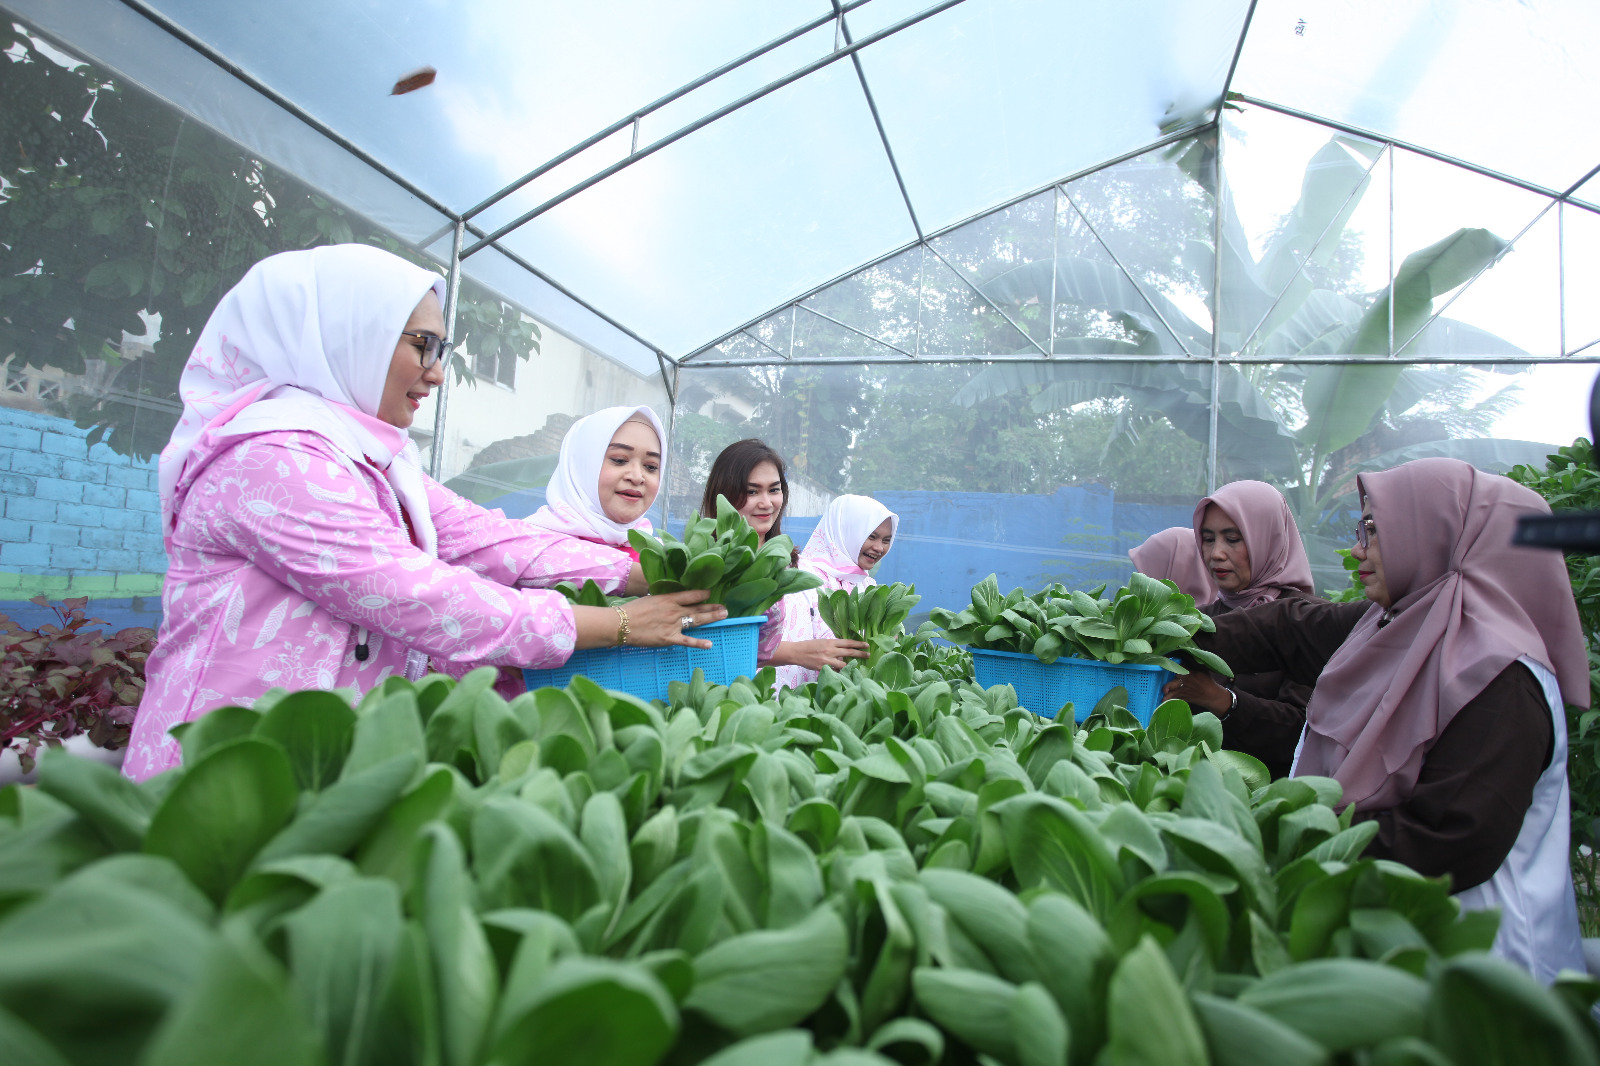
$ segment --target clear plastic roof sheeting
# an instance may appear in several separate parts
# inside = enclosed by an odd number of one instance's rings
[[[449,263],[459,221],[465,272],[590,349],[643,373],[663,359],[698,363],[1071,357],[1286,358],[1593,355],[1600,324],[1571,294],[1575,280],[1599,276],[1600,7],[1591,0],[1127,0],[691,0],[669,4],[603,0],[567,5],[513,0],[279,0],[271,5],[192,0],[6,0],[9,9]],[[432,85],[392,96],[396,81],[425,66],[438,72]]]

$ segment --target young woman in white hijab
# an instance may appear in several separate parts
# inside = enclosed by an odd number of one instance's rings
[[[543,668],[561,664],[575,648],[627,643],[708,645],[683,636],[681,629],[725,617],[725,609],[702,604],[703,592],[646,598],[619,609],[573,607],[556,593],[515,588],[618,572],[616,566],[570,549],[571,542],[475,506],[425,476],[406,429],[433,387],[443,381],[447,354],[438,276],[377,248],[347,245],[274,255],[252,267],[214,310],[179,381],[185,409],[159,464],[159,482],[169,568],[163,594],[164,615],[123,771],[137,780],[177,765],[181,752],[167,730],[218,706],[249,705],[269,688],[346,687],[362,693],[394,674],[420,675],[428,659]]]
[[[665,434],[657,414],[647,406],[620,406],[604,409],[575,421],[562,440],[558,463],[546,489],[546,504],[525,521],[537,527],[614,550],[637,562],[638,556],[627,540],[632,528],[650,534],[653,526],[645,516],[659,492]],[[628,589],[631,594],[644,592],[642,574],[635,565]]]
[[[872,585],[876,583],[870,572],[889,551],[898,525],[898,516],[870,497],[844,494],[831,501],[800,556],[798,566],[821,577],[823,586],[786,597],[782,637],[770,662],[777,667],[778,684],[793,688],[815,680],[822,665],[841,669],[849,658],[866,658],[870,650],[865,642],[838,639],[823,620],[817,606],[821,592]]]

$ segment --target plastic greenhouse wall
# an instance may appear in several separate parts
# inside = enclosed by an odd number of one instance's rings
[[[696,504],[709,460],[730,440],[760,435],[789,458],[797,492],[787,530],[802,544],[828,498],[843,491],[874,494],[903,516],[899,539],[878,577],[916,582],[927,607],[960,605],[973,582],[995,571],[1003,584],[1121,582],[1128,548],[1159,528],[1187,522],[1194,501],[1214,484],[1254,476],[1281,486],[1296,512],[1322,588],[1344,583],[1334,555],[1353,519],[1354,475],[1425,455],[1456,455],[1493,471],[1532,461],[1585,428],[1569,412],[1592,378],[1600,311],[1585,295],[1600,285],[1600,220],[1594,213],[1397,148],[1254,107],[1202,132],[1044,190],[925,240],[807,295],[683,359],[676,371],[649,375],[593,353],[570,323],[553,321],[492,251],[465,262],[455,334],[461,345],[438,441],[430,400],[412,433],[455,490],[518,517],[539,506],[561,436],[573,418],[615,403],[649,403],[673,419],[669,464],[658,515],[675,527]],[[7,155],[0,155],[0,372],[0,612],[35,622],[30,595],[87,595],[112,624],[155,624],[163,569],[152,466],[177,416],[175,378],[212,306],[254,261],[274,252],[334,241],[368,240],[446,270],[449,239],[415,247],[445,219],[318,166],[270,162],[127,80],[10,21],[0,84]]]
[[[177,375],[214,304],[254,261],[275,252],[336,241],[373,242],[445,271],[373,221],[254,156],[153,96],[8,22],[10,62],[0,61],[6,141],[22,149],[0,164],[0,251],[6,282],[0,340],[0,612],[28,625],[51,619],[30,597],[88,596],[92,614],[116,625],[157,625],[164,570],[154,463],[181,410],[174,397]],[[460,340],[440,457],[440,474],[454,489],[520,517],[537,509],[561,436],[574,418],[609,404],[642,403],[669,410],[663,383],[604,360],[469,277],[462,286],[456,333]],[[418,413],[412,436],[431,460],[435,414],[432,400]],[[30,165],[45,152],[61,160],[53,172]]]

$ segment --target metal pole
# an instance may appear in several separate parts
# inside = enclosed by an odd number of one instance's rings
[[[909,358],[914,358],[912,354],[899,347],[838,319],[808,306],[800,305],[795,305],[798,309],[805,309],[808,313],[833,323],[865,339],[874,344],[880,345],[901,353]],[[847,362],[841,359],[841,363]]]
[[[364,164],[438,213],[452,219],[458,218],[456,213],[407,180],[328,125],[317,119],[286,96],[249,72],[198,36],[158,10],[145,0],[119,0],[122,4],[236,79]]]
[[[1449,365],[1528,366],[1580,363],[1600,363],[1600,352],[1579,358],[1577,354],[1599,343],[1599,339],[1574,350],[1570,356],[1445,355],[1441,356],[1407,356],[1406,365]],[[1393,365],[1387,355],[1359,356],[1279,356],[1266,357],[1235,357],[1219,361],[1231,366],[1277,366],[1287,364],[1299,366]],[[1070,356],[1072,363],[1146,365],[1200,365],[1210,360],[1185,355],[1137,356],[1082,354]],[[987,353],[975,355],[932,355],[917,361],[930,365],[1021,363],[1053,365],[1051,360],[1032,354]],[[795,359],[784,365],[808,366],[873,365],[906,366],[905,358],[866,357],[844,361],[838,359],[810,358]],[[771,367],[773,362],[742,359],[697,361],[690,364],[692,369]]]
[[[1214,358],[1211,362],[1212,368],[1209,426],[1208,495],[1216,491],[1218,479],[1219,447],[1218,449],[1220,361]]]
[[[1080,178],[1152,152],[1189,137],[1209,127],[1210,121],[1183,128],[1133,150],[1068,175],[926,234],[924,240],[913,240],[817,285],[796,297],[794,302],[802,301],[838,283],[891,260],[920,245],[960,229],[969,224],[1036,197],[1052,187],[1064,186]],[[734,335],[755,325],[787,306],[787,302],[779,307],[771,308],[684,356],[688,358],[715,347]]]
[[[1387,307],[1388,316],[1388,345],[1387,354],[1392,358],[1395,352],[1394,341],[1394,331],[1395,261],[1394,238],[1394,196],[1396,161],[1394,143],[1388,146],[1389,160],[1388,207],[1388,299]]]
[[[1031,345],[1043,356],[1049,358],[1049,353],[1024,329],[991,298],[986,295],[964,274],[940,254],[937,250],[926,245],[924,246],[979,298],[1003,318]]]
[[[1238,42],[1234,51],[1225,80],[1222,94],[1219,104],[1217,118],[1220,125],[1222,105],[1226,103],[1231,90],[1231,84],[1244,48],[1257,6],[1257,0],[1251,0],[1243,21]]]
[[[676,406],[676,394],[673,380],[669,378],[668,373],[669,363],[663,353],[657,351],[658,366],[662,381],[670,405]]]
[[[1063,187],[1062,193],[1093,236],[1151,310],[1172,338],[1186,354],[1192,357],[1183,340],[1167,321],[1134,276],[1101,236],[1081,209]]]
[[[669,415],[667,427],[668,441],[664,443],[663,466],[663,478],[667,491],[661,494],[662,506],[662,528],[667,528],[670,518],[672,474],[676,464],[671,445],[675,440],[675,431],[677,410],[676,389],[678,369],[677,365],[673,364],[673,381],[667,382],[667,365],[663,360],[661,368],[664,383],[669,399]]]
[[[534,219],[606,179],[699,130],[827,66],[959,4],[965,0],[942,0],[930,8],[901,20],[823,57],[809,62],[792,72],[762,86],[653,142],[625,158],[604,168],[503,225],[466,249],[463,256],[470,256]]]
[[[637,149],[637,126],[638,120],[747,63],[803,36],[834,18],[831,13],[817,17],[754,49],[709,71],[607,126],[548,160],[467,210],[462,216],[469,220],[541,176],[611,136],[631,123],[635,125],[634,151]],[[848,11],[869,0],[853,0],[844,7]]]
[[[891,146],[874,98],[867,81],[859,54],[852,54],[851,60],[885,153],[905,205],[915,233],[919,240],[923,237],[922,229]],[[833,7],[837,17],[835,48],[839,47],[840,37],[846,45],[853,43],[839,0],[833,0]]]
[[[1216,147],[1213,163],[1214,221],[1211,362],[1212,367],[1208,440],[1208,494],[1216,492],[1218,479],[1219,453],[1218,438],[1219,434],[1220,346],[1222,299],[1222,252],[1224,203],[1223,130],[1220,106],[1215,129]],[[1255,6],[1253,0],[1245,23],[1246,31]],[[1233,61],[1236,66],[1238,57],[1237,50]],[[1242,51],[1243,34],[1239,45]],[[1229,78],[1231,82],[1232,71],[1230,67]]]
[[[1056,327],[1056,307],[1058,295],[1060,210],[1062,194],[1059,187],[1052,187],[1052,223],[1051,292],[1048,316],[1049,355],[1053,358],[1055,354],[1054,350]]]
[[[922,312],[927,248],[925,243],[918,242],[919,255],[917,291],[916,358],[921,359],[922,355]]]
[[[1381,151],[1368,167],[1361,181],[1357,183],[1339,209],[1329,220],[1281,291],[1274,299],[1268,310],[1239,348],[1240,352],[1246,350],[1290,290],[1311,261],[1314,254],[1354,198],[1363,194],[1369,182],[1371,172],[1385,154]],[[1392,207],[1392,186],[1390,192]]]
[[[1564,203],[1559,203],[1558,208],[1557,228],[1558,232],[1558,298],[1559,320],[1559,345],[1563,357],[1567,354],[1565,322],[1565,312],[1566,308],[1565,293]]]
[[[1559,208],[1561,201],[1553,201],[1546,204],[1536,216],[1514,236],[1494,259],[1480,268],[1467,281],[1457,288],[1447,301],[1436,311],[1432,312],[1426,321],[1399,346],[1397,353],[1402,352],[1412,343],[1485,273],[1513,251],[1517,242],[1553,208]]]
[[[444,377],[437,394],[432,445],[429,466],[429,476],[436,480],[441,480],[448,401],[454,361],[458,357],[453,352],[444,369]],[[444,309],[445,331],[447,337],[454,337],[462,267],[461,255],[465,226],[464,221],[458,221],[454,228],[451,263],[448,276],[446,305]]]
[[[1549,198],[1572,202],[1576,207],[1600,214],[1600,208],[1570,199],[1587,178],[1600,171],[1599,165],[1566,191],[1559,191],[1440,152],[1363,128],[1274,103],[1242,93],[1231,93],[1234,100],[1376,142],[1388,143],[1413,153],[1461,168]]]

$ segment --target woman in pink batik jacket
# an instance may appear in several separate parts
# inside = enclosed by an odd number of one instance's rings
[[[363,693],[391,675],[420,676],[429,660],[540,667],[559,666],[574,649],[618,644],[710,646],[682,635],[683,628],[725,618],[725,608],[701,604],[703,591],[644,598],[621,608],[579,608],[540,586],[590,578],[611,589],[628,583],[628,559],[477,507],[425,476],[405,429],[446,370],[441,278],[377,248],[343,245],[275,255],[256,264],[220,302],[202,333],[179,382],[185,410],[158,465],[168,570],[163,596],[164,616],[123,768],[139,780],[179,764],[180,749],[167,730],[221,705],[248,705],[270,688],[347,687]]]

